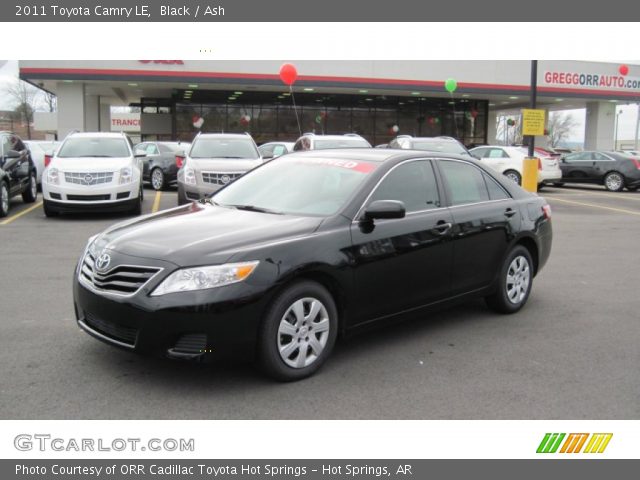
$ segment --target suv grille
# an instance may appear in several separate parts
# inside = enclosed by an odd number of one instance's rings
[[[65,181],[68,183],[83,185],[93,185],[110,183],[113,179],[114,172],[65,172]]]
[[[91,284],[95,289],[107,292],[124,295],[133,295],[157,273],[162,269],[153,267],[122,265],[118,265],[103,273],[98,272],[94,267],[94,257],[88,251],[84,258],[80,273],[79,275],[87,282]]]
[[[202,178],[203,182],[212,184],[221,185],[225,185],[233,181],[242,175],[242,173],[226,173],[206,172],[202,172]]]
[[[133,346],[135,345],[137,334],[137,329],[116,324],[99,318],[88,312],[85,312],[85,322],[91,327],[100,333],[116,340],[127,344]]]

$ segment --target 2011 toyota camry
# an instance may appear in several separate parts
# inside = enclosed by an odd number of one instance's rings
[[[527,303],[533,279],[549,258],[552,240],[551,211],[544,199],[529,193],[471,159],[439,153],[373,149],[298,152],[268,162],[221,189],[209,199],[115,225],[90,240],[77,265],[73,290],[76,314],[80,327],[99,340],[131,350],[177,358],[207,361],[232,354],[255,359],[267,373],[281,380],[296,380],[314,373],[328,358],[338,337],[380,322],[413,315],[425,318],[431,309],[470,297],[484,297],[491,308],[504,313],[515,313]]]

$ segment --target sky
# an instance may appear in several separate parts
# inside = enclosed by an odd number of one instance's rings
[[[618,140],[631,140],[635,138],[636,119],[639,112],[638,108],[635,103],[630,105],[619,105],[616,110],[620,113],[618,119]],[[0,60],[0,92],[2,92],[3,87],[6,83],[15,82],[18,75],[18,67],[16,61],[4,61]],[[585,109],[577,109],[564,111],[572,114],[578,123],[569,136],[568,141],[573,142],[584,142]],[[4,110],[12,108],[11,103],[7,98],[0,94],[0,110]]]

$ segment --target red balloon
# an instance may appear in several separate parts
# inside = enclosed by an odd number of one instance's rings
[[[619,67],[619,71],[622,76],[626,76],[629,72],[629,67],[626,65],[624,64]]]
[[[286,63],[281,66],[279,74],[281,79],[283,83],[289,86],[293,85],[296,80],[298,75],[296,67],[294,65]]]

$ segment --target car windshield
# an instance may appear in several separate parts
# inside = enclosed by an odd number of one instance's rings
[[[61,158],[85,157],[103,158],[126,157],[131,156],[125,138],[92,137],[78,137],[76,138],[70,138],[65,141],[57,156]]]
[[[190,154],[190,158],[216,158],[239,159],[258,159],[260,156],[252,140],[249,137],[237,139],[229,138],[198,138],[193,145]]]
[[[452,141],[440,141],[436,140],[430,141],[426,141],[412,141],[412,148],[418,150],[422,150],[426,151],[448,153],[457,154],[461,154],[465,155],[468,153],[461,145],[456,142]]]
[[[315,140],[314,144],[314,148],[318,150],[329,149],[352,148],[369,148],[370,146],[366,140],[358,138],[344,138],[346,139],[326,140]]]
[[[166,147],[173,152],[185,151],[187,149],[192,145],[188,143],[170,142],[165,142],[161,144],[161,145]]]
[[[291,158],[287,156],[272,161],[240,178],[213,196],[213,200],[218,204],[225,206],[270,212],[307,216],[329,216],[341,209],[368,175],[378,167],[376,163],[348,160],[313,158]]]

